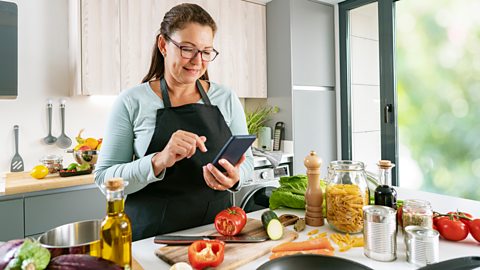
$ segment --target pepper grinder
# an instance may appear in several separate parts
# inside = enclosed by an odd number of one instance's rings
[[[305,196],[306,204],[306,211],[305,220],[307,225],[312,226],[324,226],[323,207],[323,193],[320,184],[320,168],[323,161],[316,155],[315,151],[311,151],[309,155],[304,159],[304,164],[307,168],[307,172],[308,184]]]

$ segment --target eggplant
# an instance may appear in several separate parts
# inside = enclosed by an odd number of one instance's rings
[[[61,255],[52,259],[47,267],[47,270],[96,270],[100,269],[105,270],[123,270],[123,268],[112,262],[98,257],[94,257],[89,255],[79,254],[69,254],[67,255]]]
[[[0,245],[0,270],[4,270],[8,264],[14,257],[16,252],[24,242],[24,239],[18,239],[14,240],[11,240],[7,242],[2,245]]]

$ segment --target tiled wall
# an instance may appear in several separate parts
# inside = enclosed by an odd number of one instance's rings
[[[367,170],[374,172],[378,171],[376,164],[381,157],[380,126],[380,95],[379,90],[380,80],[379,76],[378,29],[377,3],[373,3],[356,9],[350,12],[350,26],[351,32],[350,36],[351,58],[352,68],[351,72],[352,108],[352,130],[353,160],[366,162]]]

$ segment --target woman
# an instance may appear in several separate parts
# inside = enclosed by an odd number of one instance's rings
[[[208,80],[207,68],[209,63],[214,60],[218,53],[213,47],[213,40],[216,29],[216,23],[203,8],[194,4],[179,4],[166,13],[161,24],[160,32],[156,38],[150,69],[142,84],[122,92],[116,101],[110,117],[95,174],[95,181],[99,186],[106,180],[113,177],[122,177],[129,182],[125,210],[132,222],[133,241],[157,235],[213,222],[215,215],[220,211],[231,205],[231,192],[237,191],[242,185],[242,179],[248,178],[253,170],[253,159],[250,149],[236,165],[223,160],[219,163],[226,169],[226,173],[222,173],[210,163],[231,135],[248,134],[243,108],[234,92]]]

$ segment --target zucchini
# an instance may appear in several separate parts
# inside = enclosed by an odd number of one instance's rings
[[[268,210],[263,213],[261,217],[262,223],[267,233],[267,234],[271,240],[277,240],[283,237],[283,226],[280,221],[276,213],[270,210]]]

